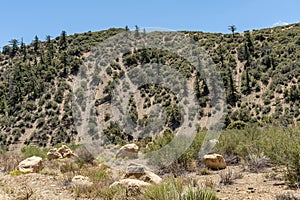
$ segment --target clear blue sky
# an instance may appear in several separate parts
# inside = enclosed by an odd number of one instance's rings
[[[49,1],[31,0],[2,0],[0,7],[1,24],[0,35],[0,47],[4,46],[13,38],[19,39],[23,38],[26,43],[30,43],[36,34],[43,41],[46,35],[57,36],[64,30],[69,34],[101,30],[113,27],[125,27],[126,24],[132,29],[136,24],[140,27],[158,27],[176,30],[194,30],[210,32],[219,32],[228,33],[228,25],[235,24],[239,32],[248,30],[271,27],[277,24],[300,22],[300,0],[287,0],[283,1],[275,0],[192,0],[150,0],[146,1],[140,0],[86,0],[82,1],[72,0],[53,0]]]

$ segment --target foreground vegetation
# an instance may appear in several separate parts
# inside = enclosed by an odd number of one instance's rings
[[[149,186],[142,190],[135,190],[118,187],[108,187],[122,175],[120,174],[116,177],[108,166],[98,162],[83,146],[73,144],[72,147],[74,151],[78,153],[79,157],[74,160],[66,159],[62,160],[46,161],[44,170],[40,171],[43,174],[54,176],[61,174],[65,177],[63,185],[67,186],[74,195],[78,197],[111,199],[118,198],[122,199],[132,197],[136,199],[142,198],[151,199],[217,199],[214,189],[214,184],[208,181],[203,185],[198,185],[190,179],[186,180],[184,175],[188,172],[194,172],[205,175],[211,173],[204,166],[201,159],[198,154],[205,135],[207,131],[200,131],[196,136],[189,149],[181,156],[171,164],[162,168],[159,172],[160,175],[168,174],[172,174],[173,178],[167,178],[161,184]],[[238,165],[242,166],[244,170],[255,173],[263,172],[267,168],[271,166],[285,166],[284,174],[286,185],[292,188],[299,188],[300,180],[300,163],[299,159],[300,139],[299,135],[300,131],[299,127],[292,128],[272,127],[258,128],[260,127],[250,127],[243,129],[233,129],[222,131],[221,135],[214,151],[225,156],[228,165]],[[47,148],[41,148],[34,146],[29,146],[22,149],[21,154],[16,152],[8,152],[0,154],[1,166],[4,172],[10,172],[11,175],[22,175],[16,169],[18,162],[25,158],[33,155],[37,155],[46,158]],[[220,174],[220,184],[234,184],[235,179],[240,178],[241,174],[237,174],[230,170],[226,170]],[[168,135],[156,139],[151,146],[142,147],[142,151],[150,151],[160,148],[169,142],[172,138]],[[89,177],[93,184],[72,186],[71,179],[76,175],[83,175]]]
[[[219,140],[216,145],[214,152],[224,155],[228,162],[234,165],[237,164],[242,164],[249,170],[253,172],[258,172],[263,171],[264,168],[271,166],[287,166],[286,177],[287,181],[291,187],[298,187],[300,182],[300,162],[299,158],[300,140],[300,136],[299,138],[300,131],[299,127],[290,128],[276,127],[267,127],[263,128],[259,127],[250,127],[242,129],[230,129],[222,131]],[[175,174],[181,174],[187,171],[194,171],[198,169],[202,161],[199,157],[199,153],[206,133],[208,131],[200,131],[195,138],[188,150],[173,163],[165,168],[166,172],[171,172]],[[146,151],[156,150],[167,144],[173,139],[168,135],[164,136],[158,137],[151,146],[146,147]],[[197,163],[196,167],[190,163]]]

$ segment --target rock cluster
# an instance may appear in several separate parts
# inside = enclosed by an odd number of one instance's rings
[[[65,145],[62,145],[62,146],[58,148],[54,148],[50,150],[49,151],[47,154],[49,160],[56,159],[70,158],[71,157],[76,156],[70,148]]]

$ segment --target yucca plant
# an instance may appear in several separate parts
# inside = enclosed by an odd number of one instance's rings
[[[181,196],[181,200],[218,200],[218,198],[213,190],[209,188],[203,187],[193,187],[189,186]]]

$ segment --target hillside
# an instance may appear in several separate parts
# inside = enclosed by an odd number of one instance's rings
[[[62,32],[61,36],[54,39],[47,37],[47,41],[41,41],[36,36],[31,44],[27,45],[15,39],[11,40],[9,45],[3,47],[0,57],[0,143],[2,149],[12,149],[25,145],[34,144],[45,147],[64,142],[80,141],[74,121],[72,110],[73,84],[82,64],[88,60],[93,48],[109,37],[125,31],[125,29],[110,29],[105,31],[84,33],[67,36],[66,32]],[[209,53],[221,74],[226,91],[228,113],[225,117],[225,128],[237,128],[254,124],[261,126],[298,126],[300,119],[300,86],[298,78],[300,74],[300,24],[293,24],[287,26],[229,34],[221,34],[197,32],[182,32],[194,40]],[[97,121],[104,125],[103,132],[113,144],[123,144],[134,139],[123,133],[117,122],[113,120],[110,108],[111,99],[114,83],[131,69],[140,64],[159,62],[178,70],[188,81],[194,89],[195,94],[199,99],[199,126],[204,129],[206,117],[211,116],[209,109],[210,95],[203,77],[199,74],[183,59],[169,52],[151,49],[137,51],[133,50],[121,56],[108,66],[101,70],[106,72],[103,80],[98,80],[98,91],[95,106],[96,111],[95,118],[90,119],[88,132],[96,132],[95,126]],[[166,122],[162,125],[165,131],[170,131],[175,133],[180,126],[181,112],[176,95],[166,88],[153,84],[149,84],[139,88],[138,92],[132,96],[128,109],[132,120],[142,126],[146,126],[149,121],[149,108],[157,104],[166,109]],[[75,91],[77,97],[86,89],[82,87]]]

